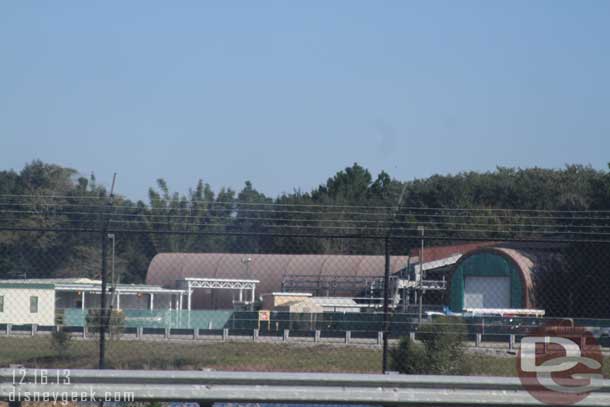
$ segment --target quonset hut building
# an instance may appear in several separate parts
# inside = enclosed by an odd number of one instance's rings
[[[544,309],[548,315],[573,315],[572,307],[567,304],[571,295],[570,272],[566,260],[565,247],[560,244],[518,244],[491,242],[480,242],[453,246],[425,247],[423,267],[419,265],[419,250],[413,250],[409,256],[392,256],[390,271],[397,280],[402,305],[412,303],[425,290],[424,304],[448,307],[456,313],[469,308]],[[177,282],[192,279],[208,279],[256,281],[256,298],[269,293],[286,291],[332,297],[380,297],[385,266],[384,256],[257,254],[198,253],[160,253],[153,258],[147,273],[147,284],[183,289]],[[235,291],[206,289],[192,291],[192,309],[229,309],[242,300],[235,298]],[[432,291],[426,289],[426,279],[430,282],[443,280],[442,290]],[[397,292],[391,292],[392,301],[399,299]],[[424,284],[418,286],[417,279],[422,279]]]
[[[480,242],[471,244],[431,247],[424,250],[423,274],[433,275],[437,278],[443,277],[447,282],[447,288],[439,302],[446,304],[452,312],[461,312],[467,309],[541,309],[546,311],[547,315],[574,314],[566,305],[570,297],[570,270],[566,257],[566,246],[561,244]],[[419,250],[412,250],[411,258],[416,270],[419,266],[415,256],[419,254]]]
[[[153,258],[147,273],[147,284],[175,287],[177,282],[189,278],[227,280],[257,281],[255,294],[257,298],[264,294],[281,291],[307,292],[317,296],[340,296],[353,297],[367,295],[362,289],[373,288],[383,278],[385,267],[385,256],[335,255],[246,254],[214,253],[160,253]],[[235,291],[206,289],[192,291],[192,309],[227,309],[240,300],[235,298]],[[408,263],[408,256],[392,256],[390,271],[395,275]]]
[[[538,246],[521,247],[508,245],[494,245],[483,247],[463,254],[451,270],[448,279],[448,305],[452,311],[457,312],[470,308],[501,308],[522,309],[535,308],[544,309],[550,306],[548,293],[559,287],[551,287],[551,281],[560,275],[565,268],[562,256],[556,247]]]

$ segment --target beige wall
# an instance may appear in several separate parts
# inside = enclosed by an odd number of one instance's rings
[[[292,304],[288,307],[288,311],[292,313],[323,313],[323,308],[313,302],[309,299],[305,299],[302,301],[297,302],[299,303]]]
[[[0,296],[4,296],[4,307],[3,312],[0,312],[0,323],[21,324],[55,325],[55,290],[52,288],[0,288]],[[38,313],[30,313],[30,297],[38,296]]]
[[[283,305],[289,302],[301,301],[311,297],[310,295],[306,296],[294,295],[286,295],[278,294],[280,295],[267,294],[263,294],[263,309],[270,310]]]

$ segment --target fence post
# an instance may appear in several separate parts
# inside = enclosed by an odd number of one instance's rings
[[[36,324],[32,324],[31,329],[31,336],[35,336],[37,332],[38,325]]]
[[[142,338],[143,334],[143,326],[142,328],[141,326],[136,328],[136,337],[138,338]]]
[[[101,234],[101,299],[99,319],[100,332],[99,333],[99,352],[98,369],[105,369],[105,334],[107,323],[106,309],[107,279],[107,224],[105,221]]]
[[[514,350],[515,346],[515,336],[516,335],[512,334],[510,335],[509,336],[509,350]]]
[[[383,300],[383,340],[382,363],[382,373],[386,372],[388,368],[388,348],[389,314],[389,292],[390,270],[390,241],[387,236],[385,239],[385,255],[384,259],[385,264],[384,277]]]
[[[351,342],[351,331],[346,331],[345,334],[345,343],[348,344]]]
[[[195,340],[199,338],[199,328],[193,328],[193,339]]]
[[[9,336],[11,335],[12,328],[12,324],[7,323],[6,326],[6,335]]]
[[[253,329],[253,334],[252,338],[254,342],[258,340],[259,332],[259,330],[257,329]]]
[[[410,331],[409,334],[410,341],[414,342],[415,340],[416,333],[414,331]]]
[[[228,340],[229,332],[228,328],[223,328],[222,334],[222,338],[223,342]]]
[[[165,339],[169,339],[170,337],[170,328],[165,328],[164,333],[164,337]]]
[[[289,331],[288,329],[284,329],[283,334],[283,341],[288,341],[289,337]]]
[[[320,340],[320,335],[321,337],[320,330],[315,330],[314,335],[314,342],[319,342]]]
[[[82,332],[82,336],[85,340],[87,338],[88,330],[87,326],[83,326]]]
[[[377,345],[382,345],[383,343],[384,333],[381,331],[380,330],[377,334]]]
[[[475,340],[475,345],[476,347],[480,347],[481,346],[482,338],[482,334],[480,333],[476,333]]]

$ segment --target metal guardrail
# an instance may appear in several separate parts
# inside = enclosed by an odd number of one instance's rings
[[[0,369],[0,399],[15,402],[10,395],[40,392],[67,392],[78,395],[93,392],[100,394],[107,392],[119,393],[132,392],[134,401],[195,401],[207,406],[214,402],[261,402],[347,404],[358,404],[392,406],[419,405],[451,405],[520,406],[545,405],[532,397],[522,386],[518,378],[442,376],[285,373],[223,372],[147,371],[112,370],[70,370],[70,383],[63,384],[51,379],[64,376],[65,370],[49,369],[46,373],[48,384],[34,383],[35,374],[40,378],[40,370]],[[600,387],[592,392],[579,406],[610,406],[610,380],[603,380]],[[15,371],[26,372],[23,376],[18,373],[15,381]],[[21,376],[26,378],[23,383],[19,384]]]
[[[283,329],[270,335],[269,333],[265,334],[258,329],[248,330],[233,330],[226,328],[214,330],[208,330],[193,328],[150,328],[139,327],[127,329],[118,336],[123,339],[152,340],[158,341],[174,339],[182,341],[186,339],[203,340],[214,342],[241,341],[249,341],[267,343],[285,343],[338,344],[365,346],[382,346],[384,332],[380,331],[323,331],[319,330],[309,331]],[[504,344],[507,350],[513,350],[518,342],[516,334],[500,333],[493,333],[489,334],[475,333],[469,342],[480,348],[483,343]],[[0,332],[0,336],[32,336],[48,334],[59,328],[55,326],[21,325],[17,331],[11,324],[5,324],[5,332]],[[64,327],[74,338],[91,339],[97,340],[96,335],[89,334],[87,327],[75,326]],[[413,341],[419,337],[417,331],[407,331],[402,335],[411,337]],[[390,341],[395,342],[400,338],[391,336]]]

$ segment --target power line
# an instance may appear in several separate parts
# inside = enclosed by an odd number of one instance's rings
[[[303,229],[334,230],[359,230],[363,231],[370,230],[378,230],[378,228],[373,228],[364,226],[360,227],[350,226],[327,226],[305,225],[285,225],[263,224],[256,226],[263,229],[268,228]],[[505,234],[525,233],[526,231],[505,230],[485,229],[454,229],[440,228],[438,229],[429,229],[429,233],[437,233],[441,232],[446,233],[490,233],[488,234],[500,233]],[[610,232],[588,232],[566,231],[556,231],[542,230],[540,231],[527,231],[528,234],[555,235],[572,235],[595,236],[610,236]],[[174,223],[168,224],[164,222],[148,222],[147,225],[152,225],[194,227],[204,226],[207,227],[215,226],[224,227],[235,227],[239,225],[221,223],[223,224],[208,223],[204,224],[188,223]],[[111,221],[111,223],[127,225],[131,224],[140,226],[141,222],[127,221]],[[416,232],[417,228],[395,228],[399,231],[409,231]],[[449,235],[447,238],[450,239]]]
[[[334,234],[326,233],[322,234],[304,233],[255,232],[247,231],[179,231],[156,230],[152,233],[157,235],[227,236],[238,237],[299,238],[326,239],[384,240],[388,237],[384,234],[380,235],[368,234]],[[500,242],[531,243],[566,243],[610,244],[610,239],[578,239],[561,237],[557,238],[521,237],[517,238],[509,237],[503,237]],[[46,228],[27,226],[29,227],[21,227],[9,226],[0,228],[0,231],[52,233],[100,233],[99,228],[72,228],[60,227]],[[430,235],[425,238],[430,241],[450,241],[474,242],[478,241],[485,242],[489,241],[490,237],[464,236],[438,236]],[[114,228],[108,230],[113,233],[130,234],[150,234],[151,230],[139,229],[118,229]],[[392,240],[408,240],[421,239],[421,235],[393,235]]]
[[[416,213],[408,212],[403,212],[399,214],[403,217],[410,216],[422,218],[442,218],[453,219],[457,218],[466,219],[510,219],[517,218],[523,221],[529,220],[570,221],[606,221],[610,222],[610,217],[576,216],[575,217],[545,216],[504,215],[496,214],[483,215],[463,214]],[[281,215],[294,215],[292,214],[322,216],[339,215],[344,217],[355,216],[382,217],[387,218],[388,213],[368,212],[326,212],[308,211],[256,209],[212,208],[206,212],[216,212],[243,213],[241,212]],[[176,215],[170,215],[141,212],[142,213],[125,214],[124,212],[113,210],[113,214],[119,216],[140,216],[144,215],[153,216],[172,216],[184,218],[192,217],[196,218],[199,216],[182,214]],[[91,215],[93,216],[97,213],[89,211],[85,212],[56,209],[53,211],[68,215],[73,214]],[[23,209],[0,209],[0,212],[11,213],[34,213],[38,214],[41,211],[30,211]],[[189,211],[189,209],[183,208],[151,208],[143,210],[153,210],[171,212]],[[139,211],[143,208],[133,208],[134,211]],[[193,213],[191,209],[188,213]]]
[[[269,203],[261,202],[257,203],[251,202],[225,201],[195,200],[185,197],[184,201],[181,200],[177,202],[190,204],[197,203],[210,205],[229,204],[249,206],[300,207],[332,208],[377,209],[382,209],[390,211],[395,208],[391,206],[365,205],[346,205],[326,204],[304,203],[285,203],[275,202]],[[543,209],[526,209],[504,208],[454,208],[432,207],[403,207],[403,209],[414,211],[464,211],[487,212],[535,213],[605,213],[610,214],[610,210],[565,210]],[[76,195],[77,196],[65,195],[47,195],[25,194],[0,194],[0,198],[37,198],[60,199],[94,199],[101,200],[106,199],[102,196]],[[138,207],[136,202],[132,207]]]
[[[225,219],[231,222],[249,221],[256,222],[285,222],[296,223],[300,222],[319,223],[352,224],[373,224],[379,227],[387,227],[392,223],[396,225],[412,225],[449,226],[488,227],[519,228],[525,228],[532,229],[545,228],[568,229],[579,229],[609,229],[610,225],[577,225],[526,223],[499,223],[497,224],[465,222],[448,222],[424,220],[398,221],[391,221],[387,219],[370,220],[366,219],[317,219],[266,217],[249,217],[245,216],[235,217],[226,217],[211,215],[202,217],[183,215],[128,214],[124,213],[115,213],[111,215],[114,222],[126,221],[145,223],[169,224],[175,220],[182,220],[191,219],[195,220],[208,219]],[[20,211],[0,210],[0,213],[11,213],[15,212],[18,214],[36,215],[50,219],[54,217],[65,216],[89,216],[95,218],[101,219],[102,213],[92,212],[66,212],[59,214],[40,214],[34,211]],[[64,219],[60,218],[59,221],[73,222],[84,221],[83,219]],[[173,221],[163,222],[154,220],[171,219]],[[91,218],[90,222],[95,221]],[[129,218],[138,218],[133,220]]]

